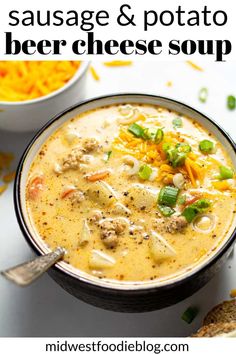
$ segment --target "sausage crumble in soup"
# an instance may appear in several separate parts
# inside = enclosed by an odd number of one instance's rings
[[[107,106],[86,112],[75,117],[56,130],[43,145],[32,163],[28,179],[26,199],[28,213],[34,229],[51,249],[62,245],[67,251],[65,261],[82,271],[100,278],[114,279],[120,281],[140,281],[161,280],[174,277],[195,267],[219,247],[225,238],[234,219],[235,207],[235,178],[232,163],[219,141],[195,121],[176,112],[152,105],[125,104]]]

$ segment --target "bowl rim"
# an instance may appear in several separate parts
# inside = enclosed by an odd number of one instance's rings
[[[191,106],[180,101],[164,96],[142,93],[126,93],[107,94],[84,100],[66,109],[52,118],[36,133],[29,143],[24,151],[17,167],[13,193],[14,207],[17,220],[24,237],[37,254],[41,255],[45,254],[35,240],[35,236],[30,231],[24,219],[24,213],[21,204],[21,192],[20,188],[21,182],[21,178],[24,167],[24,163],[31,148],[44,131],[52,125],[56,121],[61,119],[66,114],[71,112],[77,108],[87,104],[106,99],[119,98],[123,97],[127,101],[129,97],[131,102],[132,97],[145,97],[151,99],[155,99],[166,100],[170,102],[184,107],[191,110],[200,115],[216,128],[224,136],[231,146],[236,155],[236,144],[228,133],[215,121]],[[190,279],[193,279],[202,274],[209,268],[219,261],[236,240],[236,226],[226,241],[211,258],[199,264],[199,267],[194,267],[191,272],[183,272],[179,278],[171,278],[172,281],[167,283],[163,282],[151,282],[142,287],[141,288],[142,283],[139,285],[130,283],[130,287],[118,287],[115,282],[100,283],[81,275],[77,274],[70,269],[60,266],[60,263],[54,265],[52,269],[64,275],[71,277],[79,283],[81,282],[85,285],[106,291],[118,291],[122,293],[141,293],[147,290],[165,290],[180,286]]]
[[[0,101],[0,106],[4,108],[4,106],[7,108],[12,107],[25,106],[32,105],[37,103],[44,102],[58,95],[69,88],[85,74],[90,64],[90,61],[81,61],[81,63],[79,67],[76,71],[74,75],[67,81],[65,85],[64,85],[58,89],[46,95],[41,96],[37,98],[32,99],[23,101],[16,101],[10,102],[12,101]]]

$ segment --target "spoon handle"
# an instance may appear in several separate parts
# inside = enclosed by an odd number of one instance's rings
[[[30,261],[11,268],[7,270],[1,272],[1,274],[14,283],[21,286],[25,286],[30,284],[37,279],[44,273],[53,265],[57,262],[63,257],[65,253],[65,249],[58,247],[54,251],[42,256],[37,257]]]

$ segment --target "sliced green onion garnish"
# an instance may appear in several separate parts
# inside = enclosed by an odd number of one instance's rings
[[[164,152],[166,152],[172,147],[174,147],[169,143],[163,143],[162,148]]]
[[[236,97],[232,95],[229,95],[227,98],[227,106],[229,110],[234,110],[236,107]]]
[[[196,307],[189,307],[182,315],[181,317],[182,319],[183,320],[189,324],[193,322],[193,321],[196,317],[199,311]]]
[[[233,178],[234,174],[233,170],[231,168],[224,166],[220,166],[219,169],[220,170],[220,174],[219,178],[222,180],[229,179]]]
[[[164,152],[166,153],[166,156],[168,160],[173,167],[178,167],[183,165],[185,161],[187,155],[191,150],[191,148],[189,144],[185,143],[179,143],[174,146],[168,143],[164,143],[162,147]]]
[[[171,207],[175,206],[177,199],[179,191],[179,189],[174,187],[168,186],[164,186],[166,187],[161,188],[158,198],[158,203],[159,205],[163,205]]]
[[[174,128],[175,129],[183,127],[183,122],[181,118],[182,117],[177,117],[172,120],[172,124]]]
[[[199,211],[195,208],[191,206],[193,205],[186,207],[182,213],[182,214],[186,219],[188,223],[191,223],[192,221],[199,212],[197,212]]]
[[[152,173],[153,172],[151,167],[145,164],[141,166],[139,170],[138,175],[141,179],[146,180],[148,180],[150,177]]]
[[[173,167],[178,167],[183,165],[186,158],[186,154],[187,153],[179,152],[177,148],[175,148],[171,147],[170,149],[166,151],[166,154],[167,158]]]
[[[211,204],[210,200],[206,199],[201,199],[186,207],[182,213],[182,214],[190,224],[195,217],[195,216],[206,211],[211,205]]]
[[[182,152],[187,153],[192,151],[190,150],[192,150],[190,145],[186,143],[179,143],[176,145],[176,149],[177,148],[179,152]]]
[[[107,162],[108,162],[111,156],[112,152],[113,151],[109,151],[105,153],[104,156],[104,161]]]
[[[179,196],[177,201],[178,205],[182,205],[186,203],[186,195],[181,195]]]
[[[152,127],[148,128],[144,128],[137,124],[138,123],[134,123],[128,127],[128,131],[132,133],[134,135],[139,138],[143,138],[145,140],[152,140],[156,143],[158,144],[163,140],[164,134],[163,129],[159,128]]]
[[[137,137],[141,138],[142,136],[143,138],[144,130],[141,126],[136,123],[134,123],[132,124],[128,127],[128,131],[130,132]]]
[[[208,199],[199,199],[199,200],[195,202],[190,206],[193,206],[197,208],[199,212],[203,212],[211,206],[211,201]]]
[[[148,140],[152,140],[156,143],[158,144],[163,140],[164,134],[163,129],[152,127],[144,129],[143,134],[143,139]]]
[[[170,148],[166,147],[164,151],[165,151],[167,159],[170,160],[168,161],[172,163],[175,159],[176,159],[177,155],[178,152],[176,148],[172,146],[168,147]]]
[[[158,129],[155,136],[155,143],[158,144],[163,140],[164,136],[164,134],[163,129]]]
[[[149,128],[145,128],[143,132],[143,138],[146,140],[154,140],[155,138],[155,136],[157,132],[157,128],[151,127]]]
[[[198,97],[200,102],[205,103],[207,101],[208,95],[208,89],[204,87],[199,91],[199,95]]]
[[[185,161],[186,157],[186,153],[182,152],[179,152],[175,155],[177,156],[173,159],[172,164],[173,167],[178,167],[183,165]]]
[[[170,206],[159,205],[158,207],[160,211],[163,216],[168,217],[175,213],[175,210],[169,207]]]
[[[199,143],[199,147],[200,151],[204,153],[209,154],[213,152],[214,152],[214,150],[215,146],[213,142],[208,140],[203,140]]]

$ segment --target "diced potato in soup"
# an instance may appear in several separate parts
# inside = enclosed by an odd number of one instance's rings
[[[160,107],[149,105],[126,104],[107,106],[86,112],[75,117],[63,125],[51,135],[41,148],[34,160],[29,171],[26,198],[27,208],[33,228],[51,249],[61,246],[66,248],[65,261],[76,268],[93,276],[121,281],[161,281],[191,270],[215,251],[225,239],[234,220],[235,210],[235,176],[231,160],[219,141],[203,127],[190,118]]]

